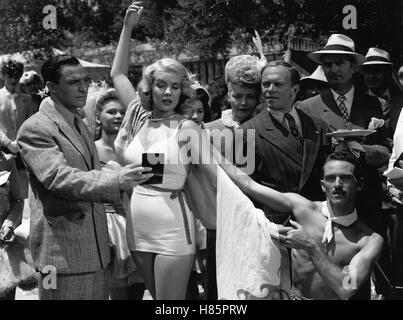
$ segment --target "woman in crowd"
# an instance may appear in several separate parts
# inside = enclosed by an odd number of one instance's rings
[[[147,288],[155,299],[184,299],[190,271],[194,260],[195,246],[194,213],[207,228],[220,230],[221,241],[217,241],[218,252],[217,276],[220,287],[219,297],[232,299],[241,292],[249,297],[260,296],[269,297],[274,292],[262,292],[262,287],[284,290],[279,278],[284,274],[280,262],[283,256],[276,240],[279,234],[285,234],[289,229],[269,222],[262,211],[255,208],[252,203],[235,185],[217,164],[216,159],[220,158],[199,126],[184,116],[180,107],[185,99],[194,96],[188,72],[182,64],[172,59],[161,59],[146,68],[138,88],[138,96],[127,77],[129,56],[129,44],[132,31],[138,23],[143,8],[135,1],[126,12],[124,23],[111,73],[112,78],[120,99],[128,108],[115,144],[116,155],[125,162],[137,163],[158,161],[163,164],[162,182],[157,174],[154,180],[138,186],[133,191],[127,225],[128,246],[143,275]],[[249,258],[247,262],[233,264],[234,254]],[[184,186],[193,214],[182,196]],[[237,193],[236,200],[226,201],[226,195]],[[272,257],[272,268],[266,265],[266,257]],[[228,265],[236,267],[235,273],[228,274]],[[239,180],[237,172],[231,178]],[[153,168],[154,175],[160,166]]]
[[[126,238],[126,217],[127,201],[123,201],[126,203],[114,204],[104,204],[107,217],[109,238],[112,249],[112,262],[110,265],[110,298],[113,300],[137,300],[142,299],[145,288],[142,278],[139,271],[136,267],[128,249]],[[120,165],[115,153],[114,142],[121,126],[125,112],[125,110],[118,98],[115,89],[101,90],[99,95],[96,99],[95,105],[96,113],[96,121],[100,128],[99,136],[95,142],[97,149],[101,165],[104,170],[113,169]],[[124,194],[124,200],[128,200],[128,198]]]
[[[196,124],[181,114],[180,105],[189,97],[193,99],[194,95],[188,71],[182,64],[172,59],[161,59],[146,68],[138,88],[139,101],[133,87],[127,77],[129,44],[132,30],[138,23],[142,10],[138,2],[134,2],[127,10],[121,35],[111,73],[115,87],[123,104],[128,106],[128,122],[134,113],[142,113],[146,119],[136,132],[130,132],[129,142],[124,151],[123,157],[126,162],[142,163],[142,154],[155,153],[164,155],[164,166],[163,179],[153,184],[149,183],[137,186],[134,190],[131,198],[130,213],[127,220],[127,235],[128,245],[136,264],[142,272],[147,287],[154,299],[184,299],[190,272],[194,261],[195,247],[195,227],[193,215],[183,197],[182,191],[188,174],[186,147],[188,141],[182,137],[182,131],[197,129]],[[198,155],[192,152],[192,158]]]
[[[204,87],[197,83],[192,85],[192,86],[196,94],[196,98],[190,98],[186,100],[185,104],[190,106],[192,110],[191,115],[191,119],[197,124],[204,128],[204,123],[211,122],[211,112],[209,102],[210,98],[208,92]]]

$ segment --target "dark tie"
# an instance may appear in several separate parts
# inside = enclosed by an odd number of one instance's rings
[[[347,108],[345,104],[346,98],[345,96],[339,96],[337,99],[339,108],[341,112],[343,118],[346,124],[349,120],[349,114]]]
[[[88,150],[91,156],[92,156],[92,145],[86,128],[80,116],[78,115],[74,115],[74,124],[76,129],[84,143]]]
[[[284,114],[284,117],[287,121],[289,126],[290,132],[295,139],[300,143],[302,144],[303,142],[303,140],[298,130],[294,117],[288,113]]]

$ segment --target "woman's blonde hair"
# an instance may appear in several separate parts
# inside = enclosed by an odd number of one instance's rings
[[[96,98],[95,107],[97,112],[101,113],[103,110],[103,108],[108,101],[112,100],[116,100],[120,103],[116,90],[113,88],[111,88],[103,92]]]
[[[155,73],[159,71],[167,72],[171,72],[181,76],[181,81],[180,85],[181,89],[181,94],[179,102],[176,111],[180,114],[179,106],[188,98],[194,98],[195,93],[191,86],[191,75],[183,64],[173,59],[169,58],[163,58],[148,66],[144,69],[142,78],[138,85],[138,94],[142,105],[144,109],[151,111],[153,107],[152,93],[151,92],[152,86],[155,79]]]

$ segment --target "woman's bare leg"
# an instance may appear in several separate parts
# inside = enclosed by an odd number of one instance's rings
[[[171,256],[159,254],[156,255],[154,263],[154,274],[156,297],[157,300],[185,300],[188,281],[194,261],[194,255]]]

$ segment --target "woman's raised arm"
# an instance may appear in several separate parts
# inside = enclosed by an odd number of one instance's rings
[[[125,108],[136,98],[136,92],[133,86],[127,76],[129,68],[129,48],[132,30],[138,25],[141,14],[144,8],[140,6],[142,2],[133,2],[126,11],[122,30],[116,52],[111,71],[111,76],[120,101],[122,102]]]

